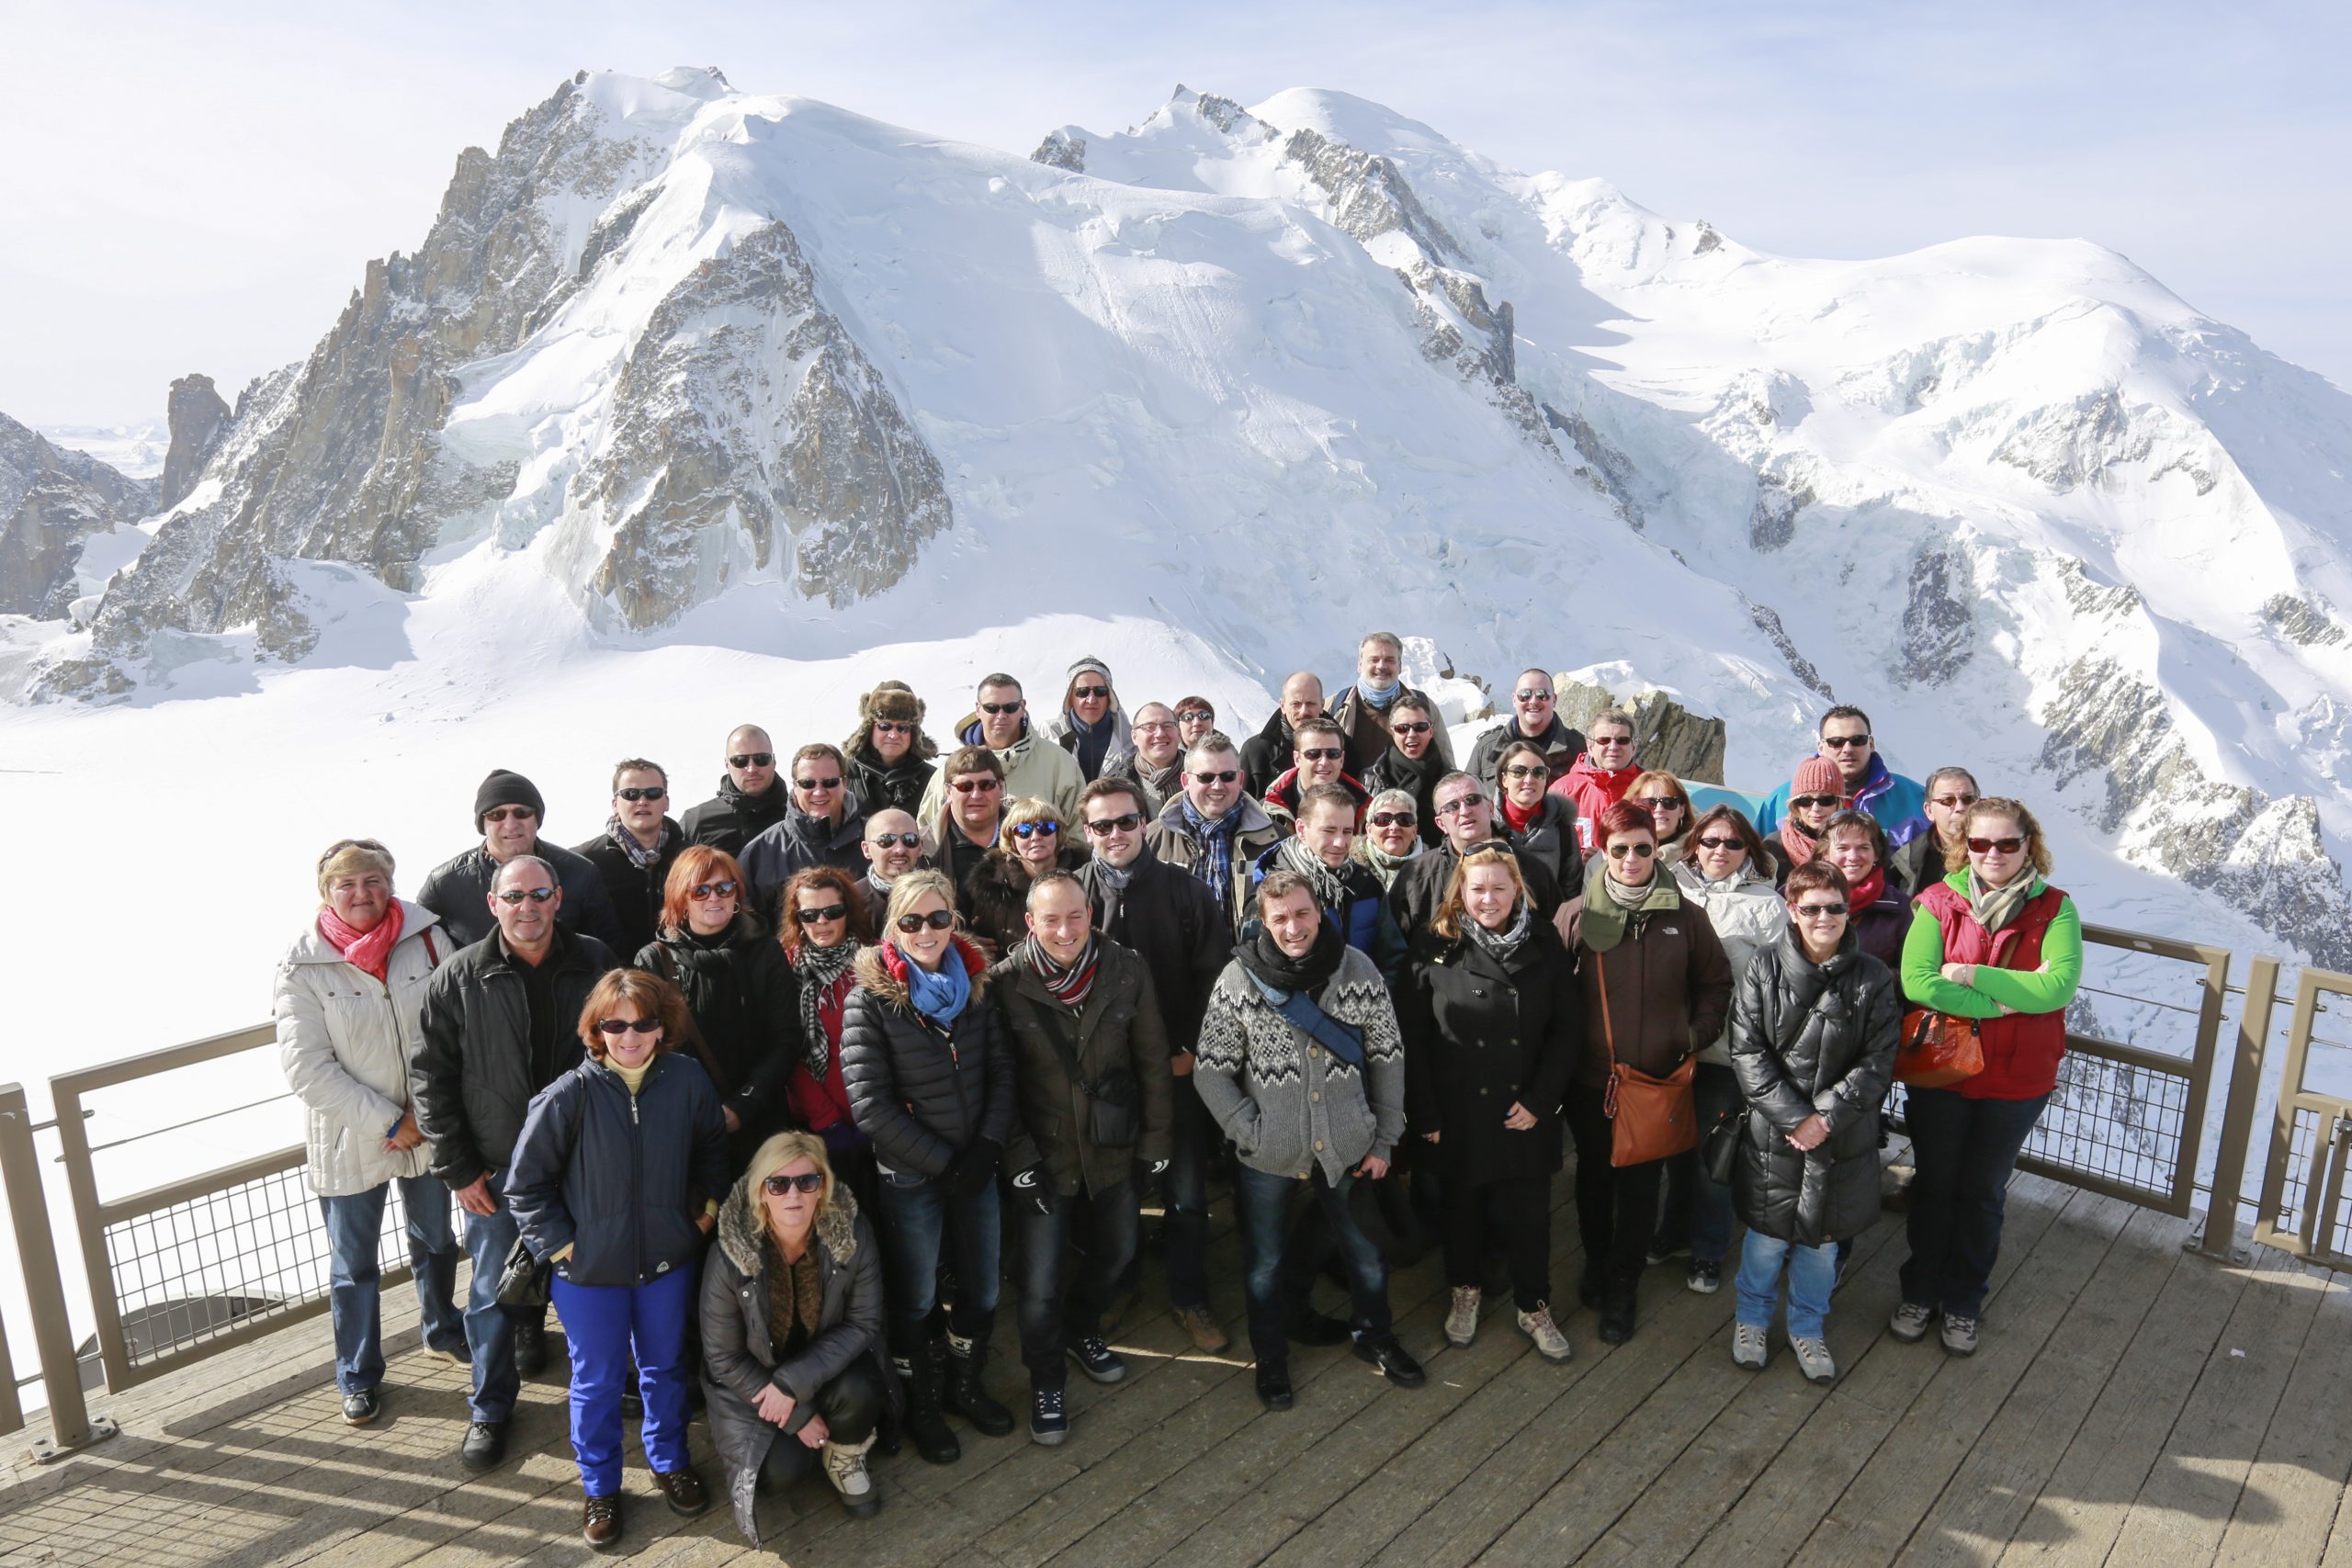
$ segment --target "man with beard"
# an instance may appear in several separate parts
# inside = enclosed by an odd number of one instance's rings
[[[1132,721],[1133,750],[1103,768],[1102,778],[1130,781],[1140,786],[1146,816],[1155,816],[1182,789],[1182,745],[1180,741],[1180,726],[1173,711],[1165,703],[1150,702],[1136,709]]]
[[[1437,707],[1426,694],[1404,683],[1401,678],[1402,642],[1393,632],[1378,631],[1367,635],[1358,645],[1358,678],[1329,711],[1329,716],[1340,725],[1347,744],[1346,771],[1360,778],[1390,746],[1390,722],[1396,704],[1409,697],[1433,716]],[[1435,735],[1435,749],[1447,770],[1453,766],[1448,738],[1441,728]]]
[[[1374,795],[1389,789],[1401,790],[1411,795],[1419,814],[1418,831],[1424,845],[1434,846],[1442,837],[1433,811],[1436,783],[1452,770],[1437,747],[1438,728],[1433,709],[1422,699],[1409,695],[1399,698],[1389,709],[1390,743],[1386,751],[1374,760],[1362,782]]]
[[[1515,741],[1525,740],[1542,749],[1554,782],[1565,776],[1586,750],[1586,738],[1557,716],[1555,678],[1544,670],[1532,667],[1519,673],[1511,694],[1512,716],[1507,722],[1478,736],[1464,769],[1492,790],[1500,787],[1497,773],[1502,750]]]
[[[1279,705],[1261,730],[1242,744],[1238,752],[1245,774],[1244,786],[1248,794],[1261,798],[1273,781],[1294,763],[1295,726],[1324,714],[1324,692],[1320,678],[1305,671],[1293,672],[1284,682]]]
[[[936,744],[920,728],[927,707],[902,682],[885,681],[860,700],[860,723],[843,746],[859,807],[869,814],[887,808],[915,812],[935,771]]]
[[[688,842],[710,845],[738,857],[750,838],[782,819],[789,803],[787,791],[779,782],[773,742],[764,729],[749,724],[738,727],[727,738],[723,752],[724,772],[715,796],[690,808],[681,823]]]
[[[1147,830],[1150,848],[1159,859],[1198,879],[1216,899],[1236,934],[1249,913],[1247,892],[1252,863],[1283,835],[1284,829],[1242,789],[1242,767],[1230,739],[1214,731],[1186,752],[1184,793],[1170,802]]]

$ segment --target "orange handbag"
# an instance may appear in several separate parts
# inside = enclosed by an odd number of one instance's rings
[[[1604,1097],[1604,1112],[1611,1121],[1611,1165],[1619,1168],[1649,1163],[1693,1149],[1699,1141],[1692,1087],[1696,1061],[1687,1055],[1668,1075],[1656,1077],[1616,1060],[1602,953],[1594,952],[1603,1017],[1604,1042],[1609,1053],[1611,1075]]]
[[[1924,1089],[1941,1089],[1976,1076],[1984,1066],[1977,1021],[1920,1009],[1906,1011],[1895,1063],[1894,1078],[1906,1086]]]

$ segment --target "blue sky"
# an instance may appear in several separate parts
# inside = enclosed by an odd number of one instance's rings
[[[35,1],[9,7],[0,99],[0,412],[30,423],[105,423],[159,417],[171,377],[201,369],[231,395],[252,376],[305,354],[339,311],[368,260],[423,238],[461,145],[493,144],[503,124],[579,66],[653,73],[673,64],[718,64],[739,88],[818,96],[884,119],[1024,152],[1056,124],[1117,129],[1147,115],[1178,82],[1250,103],[1293,85],[1340,88],[1382,102],[1508,165],[1605,177],[1642,204],[1780,254],[1860,258],[1978,232],[2086,237],[2121,250],[2204,311],[2246,329],[2267,347],[2352,387],[2352,205],[2345,200],[2352,154],[2352,6],[2073,3],[2013,6],[1553,4],[942,5],[618,4],[131,5]]]

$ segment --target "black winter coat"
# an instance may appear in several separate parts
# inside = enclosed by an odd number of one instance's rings
[[[494,931],[492,936],[455,953],[431,977],[421,1013],[420,1043],[409,1065],[412,1102],[421,1129],[433,1148],[433,1173],[452,1188],[467,1187],[488,1171],[508,1169],[531,1101],[545,1085],[533,1081],[530,1018],[525,980]],[[544,962],[551,965],[557,1049],[565,1068],[582,1059],[575,1025],[595,982],[617,962],[603,942],[559,929],[553,948]]]
[[[1097,925],[1103,935],[1136,953],[1150,973],[1171,1054],[1190,1054],[1194,1048],[1210,994],[1231,957],[1232,927],[1214,897],[1200,880],[1159,860],[1146,845],[1136,863],[1110,920]],[[1078,874],[1095,912],[1103,909],[1102,863],[1097,858]]]
[[[1893,972],[1863,952],[1849,931],[1836,956],[1816,966],[1786,933],[1753,958],[1737,983],[1730,1025],[1730,1055],[1749,1110],[1733,1183],[1736,1206],[1744,1224],[1764,1235],[1810,1246],[1854,1237],[1876,1222],[1881,1207],[1877,1112],[1890,1084],[1903,1010]],[[1816,1111],[1828,1122],[1829,1136],[1813,1152],[1798,1151],[1785,1136]]]
[[[1242,741],[1238,754],[1245,773],[1244,785],[1247,795],[1262,801],[1265,791],[1283,773],[1295,764],[1295,745],[1291,727],[1282,708],[1278,705],[1259,731]]]
[[[1408,941],[1428,930],[1462,857],[1449,840],[1410,861],[1399,870],[1387,893],[1389,913]],[[1560,886],[1541,861],[1521,857],[1520,864],[1527,893],[1539,921],[1550,923],[1561,901]]]
[[[630,855],[606,833],[575,847],[576,852],[597,868],[611,898],[622,941],[614,950],[617,953],[635,953],[653,940],[659,928],[668,873],[688,841],[678,823],[664,818],[662,848],[654,862],[640,870]]]
[[[1076,1014],[1053,998],[1020,953],[1010,953],[989,970],[992,998],[1004,1017],[1015,1063],[1017,1124],[1004,1160],[1006,1170],[1017,1172],[1043,1163],[1060,1195],[1099,1192],[1131,1179],[1133,1164],[1153,1165],[1169,1158],[1171,1094],[1168,1040],[1148,971],[1138,955],[1110,941],[1096,942],[1097,973],[1085,1004]],[[1132,1075],[1136,1090],[1134,1141],[1118,1145],[1098,1144],[1091,1137],[1088,1093],[1079,1084],[1096,1085],[1115,1070]],[[1056,1041],[1067,1044],[1079,1066],[1075,1079]]]
[[[1434,1153],[1442,1179],[1477,1185],[1500,1179],[1550,1175],[1563,1168],[1560,1107],[1581,1047],[1582,1012],[1573,960],[1548,921],[1536,920],[1518,953],[1503,964],[1465,936],[1449,942],[1430,931],[1414,945],[1397,997],[1407,1064],[1408,1130],[1415,1138],[1442,1134]],[[1535,1127],[1517,1132],[1502,1125],[1514,1101],[1535,1114]]]
[[[1542,864],[1559,886],[1580,886],[1583,881],[1585,859],[1577,838],[1577,810],[1573,802],[1547,791],[1539,804],[1536,816],[1523,832],[1511,829],[1497,809],[1497,828],[1521,859],[1522,865],[1532,860]]]
[[[1011,1139],[1015,1121],[1014,1063],[1001,1015],[986,997],[987,978],[976,949],[958,941],[946,961],[972,965],[970,998],[945,1034],[914,1010],[907,986],[888,973],[879,946],[862,949],[855,961],[858,984],[845,1001],[840,1062],[855,1123],[872,1142],[878,1164],[889,1170],[934,1178],[945,1173],[957,1155],[982,1137],[1002,1146]]]
[[[926,789],[937,769],[937,762],[917,756],[912,746],[895,764],[886,764],[864,748],[849,754],[851,782],[855,790],[858,808],[868,816],[885,809],[899,809],[916,816]]]
[[[459,945],[481,942],[497,929],[487,905],[499,865],[479,843],[430,871],[417,895],[416,903],[440,916],[444,931]],[[578,852],[541,840],[532,852],[554,867],[562,896],[558,919],[563,928],[590,936],[615,951],[627,951],[609,891],[595,865]]]
[[[680,988],[694,1020],[698,1040],[679,1047],[702,1064],[726,1106],[734,1110],[744,1133],[755,1138],[783,1128],[787,1110],[786,1085],[801,1052],[798,986],[788,960],[766,926],[754,915],[740,911],[731,924],[713,941],[668,929],[636,953],[632,966],[664,976]]]
[[[820,864],[842,869],[855,879],[869,868],[862,844],[865,818],[860,810],[846,810],[838,826],[795,808],[779,821],[752,838],[737,856],[749,884],[742,905],[774,926],[780,922],[782,889],[797,872]]]
[[[553,1265],[556,1275],[578,1286],[625,1286],[645,1283],[700,1260],[706,1247],[698,1218],[730,1188],[725,1126],[717,1094],[698,1064],[666,1050],[654,1057],[636,1094],[608,1065],[585,1059],[532,1100],[504,1194],[533,1255],[544,1262],[568,1245],[573,1252]]]
[[[1474,744],[1463,770],[1480,779],[1491,790],[1498,788],[1501,755],[1508,747],[1522,739],[1515,713],[1495,728],[1482,733]],[[1555,783],[1569,772],[1577,759],[1584,754],[1588,745],[1582,733],[1564,722],[1555,711],[1545,733],[1532,741],[1544,750]]]
[[[780,820],[790,804],[788,788],[780,773],[766,791],[757,795],[746,795],[734,783],[730,775],[722,773],[715,797],[691,807],[684,819],[684,829],[689,843],[707,844],[739,857],[751,838]]]

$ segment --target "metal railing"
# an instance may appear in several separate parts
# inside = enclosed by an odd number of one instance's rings
[[[2352,1225],[2346,1215],[2347,1176],[2352,1173],[2352,1099],[2310,1088],[2311,1048],[2319,1041],[2314,1029],[2324,997],[2352,998],[2352,976],[2306,969],[2298,980],[2254,1231],[2255,1241],[2330,1267],[2352,1269]]]
[[[31,1456],[43,1463],[116,1434],[114,1423],[88,1413],[41,1181],[33,1123],[21,1085],[0,1085],[0,1190],[5,1190],[31,1314],[38,1362],[46,1400],[50,1437],[33,1442]],[[20,1431],[27,1422],[4,1327],[0,1328],[0,1432]]]

